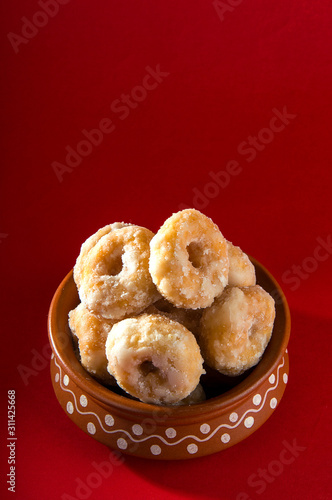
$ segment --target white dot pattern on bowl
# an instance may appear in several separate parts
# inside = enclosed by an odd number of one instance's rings
[[[251,428],[254,424],[254,418],[251,416],[248,417],[244,420],[244,424],[246,428]]]
[[[108,414],[106,414],[105,417],[105,421],[106,425],[110,426],[110,427],[114,425],[114,419],[112,415]]]
[[[223,435],[222,433],[221,440],[224,444],[225,444],[229,442],[230,440],[230,435],[228,433],[224,433]]]
[[[270,407],[273,409],[275,409],[277,405],[277,400],[275,397],[271,399],[270,402]]]
[[[86,407],[88,403],[88,401],[85,395],[81,395],[80,398],[80,403],[82,407]]]
[[[128,445],[127,441],[123,438],[119,438],[117,441],[117,445],[120,449],[124,450],[126,449]]]
[[[209,430],[211,429],[209,424],[205,423],[201,425],[200,428],[201,433],[206,434],[207,434],[211,431]]]
[[[260,394],[256,394],[253,398],[253,403],[256,407],[257,406],[261,403],[262,398]]]
[[[281,371],[285,364],[285,358],[283,358],[275,370],[269,377],[268,381],[270,385],[265,386],[264,392],[254,394],[251,399],[252,407],[245,406],[225,415],[224,420],[215,427],[206,422],[198,425],[197,430],[187,435],[183,435],[183,428],[176,429],[172,427],[168,427],[160,434],[153,433],[143,436],[143,426],[133,423],[129,429],[119,428],[113,416],[98,408],[95,414],[93,406],[86,395],[81,394],[78,398],[69,387],[70,380],[67,374],[64,374],[55,357],[53,363],[59,369],[54,375],[54,380],[60,383],[60,388],[65,392],[71,394],[71,399],[64,404],[67,413],[76,415],[76,412],[86,418],[87,432],[92,435],[97,434],[97,428],[107,434],[121,433],[122,437],[117,438],[116,443],[119,449],[126,450],[131,442],[137,444],[142,443],[152,438],[160,440],[160,446],[156,444],[150,446],[150,451],[153,456],[162,455],[165,446],[171,446],[177,449],[186,440],[190,440],[186,446],[187,454],[194,455],[199,451],[199,443],[205,443],[215,437],[225,444],[232,441],[237,442],[233,433],[242,424],[244,429],[251,429],[255,424],[255,419],[252,415],[261,411],[266,405],[274,411],[279,401],[272,393],[278,388],[279,382],[288,383],[288,372]],[[228,432],[218,433],[222,429]],[[89,404],[89,411],[84,410]],[[272,390],[271,398],[267,397]],[[93,417],[97,421],[90,421]]]
[[[193,454],[197,453],[198,449],[198,446],[194,443],[192,443],[187,446],[187,450],[189,454]]]
[[[238,414],[236,412],[232,412],[229,417],[230,422],[234,423],[237,422],[238,418]]]
[[[74,410],[74,407],[71,401],[68,401],[66,407],[67,411],[69,414],[73,414]]]
[[[143,430],[142,426],[138,424],[134,424],[132,427],[132,430],[134,434],[138,436],[143,434]]]
[[[152,445],[150,448],[151,452],[153,455],[157,455],[161,454],[161,450],[160,446],[156,445]]]
[[[171,439],[176,437],[177,433],[175,429],[173,428],[167,428],[165,432],[166,436]]]
[[[90,435],[91,433],[92,435],[96,433],[96,429],[95,425],[91,422],[90,421],[87,425],[87,429]]]

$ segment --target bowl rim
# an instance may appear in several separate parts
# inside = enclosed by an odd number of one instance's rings
[[[63,347],[60,341],[57,325],[57,313],[59,312],[61,299],[66,288],[73,285],[77,291],[73,278],[73,269],[68,273],[57,288],[50,305],[48,316],[48,337],[54,354],[71,379],[84,391],[91,397],[105,406],[125,415],[133,420],[137,420],[139,415],[143,418],[154,416],[156,420],[161,416],[168,415],[168,421],[173,419],[177,421],[177,425],[188,424],[191,419],[197,420],[197,416],[209,414],[209,417],[228,411],[237,406],[253,392],[259,388],[274,370],[287,348],[290,334],[290,328],[291,324],[289,307],[285,296],[279,284],[269,271],[253,257],[249,256],[256,269],[266,277],[274,286],[273,290],[279,299],[275,312],[284,316],[284,325],[282,339],[279,338],[279,350],[273,355],[268,356],[268,360],[264,362],[271,340],[261,360],[245,379],[231,389],[220,395],[190,406],[175,406],[157,405],[146,403],[117,394],[101,384],[83,369],[76,357],[77,364],[82,369],[78,371],[69,362],[66,350],[70,348],[75,357],[73,348],[69,342]],[[70,335],[69,325],[66,334]]]

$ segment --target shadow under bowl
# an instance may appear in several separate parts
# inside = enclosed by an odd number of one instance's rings
[[[72,271],[63,280],[56,291],[50,306],[48,322],[48,333],[52,349],[51,366],[51,378],[56,397],[65,412],[73,422],[91,437],[115,450],[135,456],[156,459],[185,459],[207,455],[223,450],[245,439],[259,428],[271,415],[279,404],[287,384],[289,367],[287,347],[290,333],[290,314],[286,299],[279,285],[273,277],[259,262],[251,258],[256,270],[257,283],[274,297],[276,305],[276,315],[272,337],[259,364],[240,377],[233,378],[216,376],[210,373],[202,377],[201,382],[208,396],[207,400],[196,405],[172,407],[152,405],[131,399],[99,383],[83,368],[76,357],[71,333],[68,324],[68,313],[78,305],[79,299]]]

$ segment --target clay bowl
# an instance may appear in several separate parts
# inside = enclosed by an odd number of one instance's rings
[[[241,377],[236,378],[220,377],[210,371],[200,379],[208,397],[204,402],[189,406],[167,407],[152,405],[128,398],[114,389],[105,387],[92,378],[81,366],[75,355],[71,333],[68,326],[68,312],[80,302],[71,271],[64,279],[54,295],[49,312],[49,338],[53,353],[51,360],[51,377],[56,397],[68,417],[86,433],[98,441],[114,449],[124,453],[146,458],[159,459],[186,459],[211,454],[225,449],[245,439],[259,428],[273,414],[281,399],[287,383],[289,366],[287,348],[290,331],[290,316],[288,306],[282,290],[276,281],[266,269],[254,259],[251,259],[256,268],[257,282],[274,297],[276,304],[276,316],[273,333],[269,344],[259,364]]]

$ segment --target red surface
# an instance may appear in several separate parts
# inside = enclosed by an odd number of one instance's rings
[[[322,250],[322,241],[331,241],[331,160],[332,10],[330,1],[289,0],[272,3],[261,0],[225,0],[225,13],[211,1],[175,2],[95,0],[63,1],[54,17],[40,15],[41,8],[37,1],[4,1],[1,6],[1,37],[5,78],[2,83],[2,165],[0,242],[2,299],[1,424],[1,497],[21,500],[79,498],[193,499],[331,499],[331,295],[332,248]],[[218,224],[225,236],[262,262],[281,283],[290,303],[292,318],[289,385],[278,409],[263,427],[242,443],[219,454],[179,463],[162,463],[126,457],[108,477],[96,479],[94,464],[109,460],[109,450],[77,429],[62,411],[53,393],[49,376],[46,323],[48,307],[56,287],[74,263],[82,242],[100,227],[114,221],[130,221],[157,230],[164,220],[184,205],[198,207]],[[66,145],[75,148],[85,137],[81,131],[110,126],[111,119],[114,130],[103,135],[79,165],[63,173],[61,183],[52,167],[53,162],[65,163]],[[5,474],[9,473],[6,419],[6,392],[16,390],[16,494],[6,491]],[[286,444],[296,446],[292,463],[279,462]],[[119,108],[121,96],[133,92],[140,102],[130,101],[132,108]],[[223,189],[213,182],[211,171],[225,181],[224,170],[234,167]],[[163,72],[156,86],[146,67]],[[95,479],[98,484],[90,490],[78,489],[79,480],[87,484]],[[250,136],[260,138],[253,150],[248,151]],[[26,19],[45,26],[27,28]],[[284,124],[272,116],[284,112]],[[149,90],[134,89],[144,81]],[[33,371],[24,377],[21,366]]]

